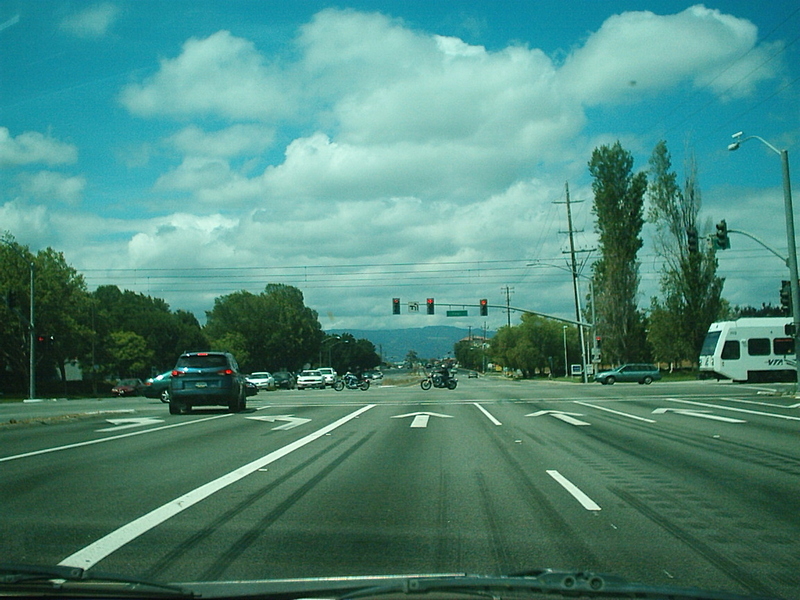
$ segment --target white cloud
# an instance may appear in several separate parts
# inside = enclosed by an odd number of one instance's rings
[[[212,157],[225,157],[229,158],[244,155],[260,153],[272,145],[275,134],[274,129],[260,124],[237,124],[221,130],[207,132],[194,125],[190,125],[170,137],[167,141],[176,149],[186,155]]]
[[[20,176],[23,194],[28,197],[41,202],[49,202],[54,201],[76,206],[80,202],[87,180],[81,176],[68,176],[54,171],[40,171],[33,174],[24,174]]]
[[[157,74],[142,84],[130,84],[121,91],[120,100],[126,108],[137,115],[148,116],[219,115],[231,119],[272,118],[286,115],[293,110],[290,96],[283,88],[286,82],[274,67],[268,66],[251,41],[234,36],[229,31],[220,31],[204,39],[192,38],[185,42],[178,58],[162,60]]]
[[[87,8],[62,20],[60,26],[62,30],[82,38],[96,38],[104,36],[110,29],[116,21],[121,11],[119,7],[112,3],[108,2],[104,2]]]
[[[657,92],[687,80],[697,86],[708,86],[717,94],[738,95],[749,93],[759,81],[775,77],[775,67],[769,65],[751,73],[756,66],[763,62],[771,48],[757,45],[757,28],[752,23],[696,4],[678,14],[662,16],[649,12],[628,12],[608,18],[599,30],[591,35],[583,46],[574,51],[566,60],[559,74],[567,93],[589,106],[621,100],[641,100],[643,93]],[[727,89],[738,81],[738,88],[731,90]],[[749,77],[740,81],[747,72]]]
[[[8,128],[0,127],[0,168],[40,163],[50,165],[74,163],[78,155],[77,148],[73,145],[61,142],[38,132],[31,131],[20,134],[16,137],[12,137]]]

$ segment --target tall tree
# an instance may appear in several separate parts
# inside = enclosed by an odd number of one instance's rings
[[[696,362],[709,325],[719,318],[724,307],[721,296],[724,280],[717,276],[717,261],[714,249],[709,245],[697,241],[706,236],[700,234],[698,220],[701,204],[701,196],[698,183],[696,162],[692,156],[687,162],[685,183],[682,192],[677,183],[677,175],[672,169],[671,158],[665,142],[661,140],[655,147],[650,160],[650,184],[648,188],[649,211],[648,220],[656,226],[656,251],[664,260],[660,284],[663,299],[654,298],[651,302],[650,328],[649,337],[658,358],[670,362],[690,361]],[[689,244],[691,236],[695,241]]]
[[[30,321],[30,269],[33,264],[34,278],[34,321],[36,338],[43,338],[35,350],[37,380],[65,379],[64,361],[78,357],[83,348],[88,346],[92,334],[87,321],[80,316],[86,314],[89,298],[83,277],[67,263],[62,253],[49,248],[39,251],[34,255],[25,247],[18,244],[9,232],[0,237],[0,289],[11,305],[0,301],[0,380],[8,380],[10,388],[17,388],[28,378],[29,360],[28,325]]]
[[[313,362],[318,359],[320,344],[324,336],[316,311],[305,306],[302,292],[295,287],[279,284],[268,284],[263,292],[257,295],[243,290],[215,299],[214,309],[207,311],[207,322],[204,330],[215,349],[225,349],[220,344],[231,339],[228,335],[232,333],[240,334],[237,344],[244,343],[244,350],[248,356],[237,359],[244,370],[251,371],[264,370],[299,369],[307,362]]]
[[[647,187],[646,173],[633,173],[633,156],[617,142],[611,146],[602,146],[594,150],[589,165],[589,170],[594,179],[592,186],[594,193],[593,211],[596,217],[596,230],[599,235],[600,258],[593,266],[597,327],[597,333],[603,337],[603,362],[617,363],[647,358],[644,318],[637,306],[638,289],[640,281],[637,254],[643,243],[640,236],[644,221],[643,216],[644,195]]]

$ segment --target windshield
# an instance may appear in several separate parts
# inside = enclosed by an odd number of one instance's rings
[[[700,356],[710,356],[715,353],[718,341],[721,335],[721,331],[712,331],[707,334],[703,342],[702,347],[700,351]]]
[[[795,270],[791,171],[800,167],[800,14],[796,0],[533,1],[265,0],[6,0],[0,3],[0,564],[83,569],[169,583],[380,577],[415,574],[498,576],[554,570],[592,586],[590,572],[648,584],[794,597],[800,587],[800,422],[792,297]],[[0,569],[0,588],[39,576]],[[708,328],[736,322],[736,340]]]

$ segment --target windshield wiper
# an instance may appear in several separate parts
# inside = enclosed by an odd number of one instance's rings
[[[622,577],[588,572],[542,569],[504,576],[461,575],[457,576],[409,578],[391,584],[360,589],[338,596],[337,600],[352,600],[389,594],[416,594],[434,592],[443,592],[494,597],[502,596],[503,592],[522,594],[528,593],[560,595],[567,597],[577,595],[592,598],[618,598],[623,597],[652,599],[733,600],[778,600],[768,598],[724,592],[667,586],[655,586],[632,583]]]
[[[773,598],[714,591],[666,586],[654,586],[632,583],[621,577],[588,572],[542,569],[504,576],[455,574],[360,576],[227,582],[197,582],[181,584],[204,598],[256,598],[274,600],[295,600],[307,598],[338,600],[355,600],[392,595],[413,595],[430,593],[483,596],[497,599],[505,596],[517,598],[544,595],[552,597],[668,599],[675,600],[778,600]]]
[[[26,564],[0,563],[0,589],[15,589],[27,585],[45,585],[60,592],[70,589],[76,589],[76,595],[81,595],[93,586],[101,586],[106,593],[111,591],[109,586],[114,586],[113,593],[124,596],[171,597],[193,597],[193,592],[174,584],[165,584],[127,576],[93,571],[80,568],[60,565],[52,566],[42,566]]]

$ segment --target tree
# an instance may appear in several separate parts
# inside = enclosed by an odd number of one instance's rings
[[[295,287],[279,284],[268,284],[263,292],[257,295],[243,290],[216,299],[213,310],[207,312],[207,322],[204,330],[214,348],[222,349],[219,345],[229,333],[238,333],[244,341],[244,353],[248,356],[235,357],[245,371],[298,369],[308,362],[314,362],[318,356],[321,342],[324,336],[316,311],[305,306],[302,292]]]
[[[320,365],[327,365],[333,368],[340,374],[350,371],[355,372],[360,372],[366,369],[372,369],[380,364],[380,358],[373,343],[366,339],[356,339],[351,333],[344,333],[340,336],[326,336],[321,345]]]
[[[459,364],[467,369],[483,371],[484,367],[485,353],[483,337],[482,338],[466,339],[458,341],[454,346],[454,355]]]
[[[110,359],[107,367],[110,374],[121,378],[128,377],[144,378],[153,360],[153,351],[148,347],[145,339],[136,333],[127,331],[116,331],[111,333],[109,349]]]
[[[18,244],[10,234],[5,233],[0,244],[0,289],[12,306],[3,301],[0,310],[0,379],[7,380],[10,388],[21,389],[29,374],[30,270],[32,263],[34,274],[34,321],[36,338],[42,338],[35,351],[37,380],[65,379],[65,362],[80,355],[91,341],[91,331],[88,320],[82,318],[90,302],[83,277],[67,263],[62,253],[46,248],[33,255],[28,248]]]
[[[604,361],[614,363],[647,359],[644,318],[637,306],[638,289],[640,280],[637,254],[643,243],[640,236],[643,225],[643,199],[647,186],[646,173],[633,174],[633,156],[617,142],[612,146],[602,146],[594,150],[589,165],[589,170],[594,179],[592,186],[594,193],[593,211],[596,217],[596,230],[599,235],[600,258],[593,266],[595,298],[596,330],[603,338]]]
[[[650,184],[648,188],[649,209],[648,220],[656,226],[656,251],[664,260],[660,283],[663,300],[655,298],[651,301],[649,339],[659,359],[675,363],[686,360],[696,362],[710,324],[719,318],[723,310],[722,291],[724,280],[716,275],[717,261],[712,245],[697,244],[696,249],[688,244],[688,231],[697,237],[701,196],[698,184],[696,163],[693,158],[689,159],[683,192],[677,184],[677,175],[672,171],[670,155],[663,140],[656,145],[650,160]]]
[[[539,373],[564,373],[566,367],[564,363],[564,332],[562,323],[533,314],[527,313],[522,315],[520,326],[501,327],[490,342],[490,354],[493,361],[510,369],[521,370],[526,377]],[[567,336],[568,354],[577,357],[580,353],[580,343],[575,328],[569,327]]]
[[[94,311],[91,317],[92,328],[96,336],[96,342],[90,354],[85,352],[82,362],[87,365],[95,363],[103,364],[111,358],[108,354],[111,333],[122,331],[133,332],[143,338],[150,351],[151,363],[148,367],[148,375],[154,372],[161,372],[174,366],[177,358],[183,352],[209,349],[209,345],[194,315],[185,311],[171,312],[169,306],[164,300],[128,290],[120,290],[116,285],[99,286],[92,295],[95,302]]]

